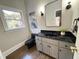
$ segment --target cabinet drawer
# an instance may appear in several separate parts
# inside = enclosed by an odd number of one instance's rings
[[[59,43],[59,47],[63,48],[67,48],[70,49],[71,46],[75,46],[76,45],[72,43],[64,42],[60,41]]]
[[[43,38],[42,37],[42,41],[45,42],[55,45],[59,46],[58,45],[58,41],[53,39]]]

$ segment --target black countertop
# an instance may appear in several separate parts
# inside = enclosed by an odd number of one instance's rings
[[[43,37],[56,40],[67,42],[71,43],[75,43],[76,38],[75,38],[71,36],[60,36],[62,35],[54,36],[47,36],[41,33],[37,34],[35,34],[36,36]]]

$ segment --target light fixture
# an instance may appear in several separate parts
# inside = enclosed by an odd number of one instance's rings
[[[42,17],[44,14],[45,9],[44,5],[40,5],[39,9],[39,13]]]
[[[44,14],[41,10],[41,16],[45,15]]]
[[[67,10],[71,8],[71,2],[68,2],[68,5],[66,7]]]

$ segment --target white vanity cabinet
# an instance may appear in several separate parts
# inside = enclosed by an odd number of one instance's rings
[[[46,54],[50,55],[50,56],[55,58],[58,59],[58,40],[53,39],[45,38],[42,37],[43,47],[43,52],[46,52]]]
[[[47,43],[43,42],[43,52],[49,55],[54,58],[58,59],[58,47],[49,43]]]
[[[74,46],[74,44],[62,41],[57,40],[52,38],[52,39],[47,38],[43,37],[36,36],[36,42],[37,50],[42,52],[56,59],[73,59],[73,54],[70,49],[71,46]]]
[[[36,42],[37,50],[42,52],[48,55],[57,59],[58,59],[58,48],[57,44],[58,46],[58,41],[52,39],[41,37],[36,36]]]

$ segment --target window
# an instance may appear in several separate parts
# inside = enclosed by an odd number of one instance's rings
[[[13,12],[13,9],[11,10],[2,9],[2,19],[4,27],[6,31],[16,29],[24,28],[25,26],[23,22],[23,17],[22,12],[15,10],[17,11],[14,10]]]

